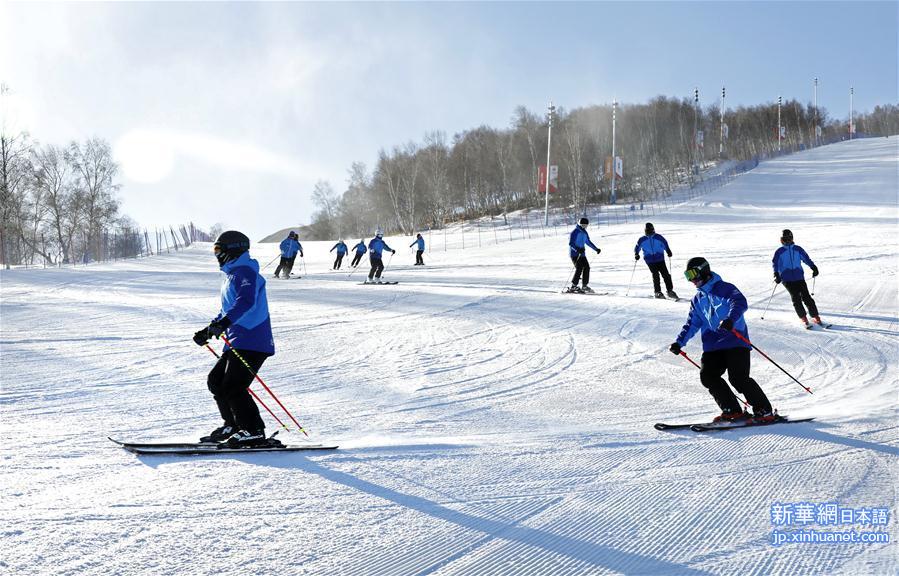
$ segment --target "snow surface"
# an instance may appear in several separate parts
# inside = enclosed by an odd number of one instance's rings
[[[703,421],[717,413],[693,366],[666,351],[685,320],[689,304],[650,299],[650,275],[641,261],[626,297],[641,222],[592,230],[603,254],[591,257],[594,288],[615,293],[606,297],[560,295],[571,270],[564,235],[425,255],[427,267],[412,267],[411,238],[388,239],[398,250],[385,276],[401,282],[395,287],[360,286],[362,273],[329,272],[331,243],[305,243],[307,279],[267,282],[277,351],[260,373],[317,440],[339,442],[340,450],[328,453],[139,458],[113,445],[105,436],[136,440],[190,440],[220,424],[204,379],[215,358],[190,339],[217,311],[219,274],[208,245],[138,261],[64,269],[2,271],[2,510],[0,572],[10,574],[510,574],[896,574],[897,560],[897,276],[897,138],[851,141],[769,161],[714,193],[680,205],[652,221],[673,247],[676,290],[689,297],[693,290],[680,273],[688,256],[705,255],[715,270],[742,289],[752,306],[746,316],[754,342],[815,392],[810,396],[755,352],[752,372],[782,414],[818,417],[812,422],[710,434],[655,431],[656,421]],[[889,507],[891,544],[771,544],[770,506],[776,502],[836,502],[845,507]],[[814,295],[832,331],[801,329],[783,288],[778,287],[764,320],[760,318],[772,290],[770,259],[786,226],[821,268]],[[252,251],[262,264],[274,258],[276,247],[262,244]],[[698,360],[698,336],[685,349]],[[298,433],[281,433],[292,442],[303,441]]]

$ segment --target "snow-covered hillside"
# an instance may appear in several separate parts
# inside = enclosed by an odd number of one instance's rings
[[[706,434],[655,431],[654,421],[706,421],[718,412],[692,365],[666,351],[686,319],[689,304],[651,299],[650,275],[641,261],[626,297],[642,222],[591,231],[603,254],[591,257],[593,287],[611,296],[560,295],[571,270],[564,237],[516,241],[491,247],[425,254],[426,267],[414,267],[408,238],[388,239],[398,250],[385,276],[401,282],[395,286],[360,286],[362,273],[329,272],[331,243],[304,243],[308,276],[300,281],[267,281],[277,350],[260,373],[316,439],[339,442],[338,452],[197,457],[135,457],[105,439],[193,439],[220,424],[204,379],[215,358],[190,339],[217,311],[219,274],[209,244],[140,261],[64,269],[2,271],[2,432],[0,572],[12,574],[437,574],[542,575],[585,574],[896,574],[897,561],[897,346],[898,342],[897,138],[849,141],[767,162],[711,195],[680,205],[652,221],[672,245],[675,288],[683,297],[694,291],[681,274],[686,259],[699,254],[747,295],[749,332],[755,343],[814,392],[811,396],[755,352],[752,373],[782,414],[817,417],[814,422]],[[770,260],[787,226],[820,267],[814,295],[832,330],[802,330],[783,287],[778,287],[764,320],[760,318],[773,288]],[[772,506],[833,503],[848,509],[890,508],[889,524],[772,524]],[[891,543],[772,544],[772,532],[798,530],[888,532]],[[250,250],[263,265],[275,256],[275,246],[263,245]],[[698,336],[684,350],[698,360],[701,350]]]

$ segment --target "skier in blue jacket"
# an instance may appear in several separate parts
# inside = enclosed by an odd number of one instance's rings
[[[385,250],[395,254],[395,250],[389,247],[383,239],[383,234],[379,229],[375,237],[370,242],[368,246],[371,266],[371,269],[369,273],[367,283],[381,283],[381,275],[384,269],[384,265],[382,261],[382,252]]]
[[[751,417],[742,410],[735,396],[722,377],[726,370],[731,385],[744,396],[753,409],[753,419],[759,423],[770,422],[775,419],[769,400],[755,380],[750,377],[750,346],[736,336],[735,331],[748,340],[748,329],[743,315],[748,308],[747,300],[734,285],[723,281],[719,275],[711,271],[708,263],[702,256],[688,260],[685,276],[698,290],[692,301],[688,318],[675,342],[668,349],[677,356],[696,332],[700,330],[703,347],[700,376],[701,383],[706,387],[722,411],[713,421],[735,421]]]
[[[367,251],[367,246],[364,239],[360,239],[359,243],[352,248],[355,252],[351,265],[354,269],[358,265],[362,257]]]
[[[416,260],[415,265],[424,265],[422,256],[425,249],[425,242],[421,234],[418,233],[416,240],[408,247],[417,246],[416,253]]]
[[[804,277],[803,262],[811,269],[813,278],[819,274],[819,270],[802,247],[794,244],[792,231],[784,228],[780,239],[782,246],[776,250],[772,260],[775,283],[782,283],[790,294],[795,311],[804,325],[808,328],[810,326],[803,303],[808,307],[808,313],[816,324],[823,325],[816,304],[810,293]]]
[[[221,356],[208,375],[207,384],[215,400],[224,423],[207,436],[201,438],[201,442],[225,442],[232,447],[260,446],[269,444],[264,431],[265,425],[248,388],[265,360],[275,352],[264,279],[259,273],[259,263],[248,254],[250,240],[239,231],[224,231],[214,243],[214,252],[223,275],[221,290],[221,311],[208,325],[194,334],[193,341],[202,347],[213,337],[218,338],[224,334],[230,345],[225,345]]]
[[[652,276],[655,297],[664,299],[661,289],[660,276],[664,279],[667,296],[671,298],[678,299],[677,295],[673,290],[673,285],[671,277],[665,263],[665,252],[671,258],[672,252],[665,238],[661,234],[656,234],[653,223],[645,223],[645,235],[639,238],[634,249],[635,260],[640,260],[640,251],[643,251],[644,260],[651,272]]]
[[[348,251],[347,246],[342,239],[339,239],[338,243],[335,244],[329,252],[333,252],[336,248],[337,252],[336,260],[333,265],[332,269],[339,270],[341,266],[342,260]]]
[[[281,253],[281,259],[274,273],[274,277],[279,278],[279,274],[283,269],[284,273],[284,278],[289,278],[292,270],[297,253],[303,258],[302,247],[297,238],[296,232],[290,231],[287,238],[282,241],[279,246]]]
[[[569,254],[573,264],[575,265],[575,271],[572,280],[572,285],[565,291],[573,293],[593,293],[594,291],[588,286],[590,274],[590,266],[585,254],[586,246],[590,246],[598,254],[602,251],[592,243],[586,230],[586,226],[590,223],[587,217],[583,217],[572,231],[570,235],[569,244]],[[582,280],[582,287],[578,287],[578,283]]]

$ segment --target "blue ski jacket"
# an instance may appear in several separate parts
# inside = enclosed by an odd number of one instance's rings
[[[728,317],[733,323],[734,329],[748,340],[748,328],[743,316],[748,307],[746,299],[735,286],[722,280],[718,274],[713,272],[711,278],[699,288],[692,300],[688,318],[676,340],[682,347],[700,330],[704,352],[741,347],[750,348],[747,344],[728,331],[718,330],[718,325]]]
[[[644,261],[648,264],[664,261],[666,253],[670,252],[669,246],[665,238],[659,234],[643,235],[637,242],[634,249],[635,255],[638,255],[642,248]]]
[[[345,243],[341,241],[336,244],[332,248],[329,252],[333,252],[336,248],[338,255],[343,255],[347,253],[348,249]]]
[[[381,259],[382,250],[393,251],[386,243],[382,238],[375,237],[370,241],[368,246],[370,253],[370,255]]]
[[[595,250],[599,250],[590,240],[588,232],[579,223],[572,231],[570,235],[569,245],[571,258],[576,258],[580,253],[584,253],[585,249],[585,246],[589,246]]]
[[[280,244],[280,248],[282,257],[289,258],[295,257],[298,252],[302,250],[301,244],[297,240],[290,238],[285,238]]]
[[[271,355],[275,354],[272,330],[266,295],[265,280],[259,273],[259,264],[245,252],[236,259],[220,266],[224,276],[221,287],[221,311],[214,320],[218,321],[226,317],[230,322],[225,334],[235,349],[258,351]]]
[[[360,241],[361,242],[354,246],[354,250],[358,253],[360,254],[364,253],[367,249],[365,243]]]
[[[804,272],[802,266],[803,262],[811,268],[816,266],[802,247],[792,244],[784,245],[777,249],[773,257],[772,262],[774,272],[778,273],[783,281],[796,281],[804,279]]]
[[[415,245],[417,245],[417,250],[424,251],[425,249],[425,242],[423,238],[418,238],[409,246],[411,247]]]

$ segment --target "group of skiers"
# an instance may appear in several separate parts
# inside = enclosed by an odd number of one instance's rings
[[[729,422],[751,419],[753,423],[765,424],[775,421],[776,415],[760,386],[750,376],[750,352],[752,348],[744,315],[748,307],[746,299],[735,286],[722,280],[712,269],[704,257],[693,257],[687,263],[684,277],[697,288],[686,323],[669,349],[674,355],[685,355],[681,349],[699,331],[703,346],[700,370],[700,379],[723,412],[713,420]],[[783,283],[790,294],[794,308],[804,326],[811,327],[808,316],[818,325],[824,325],[804,278],[803,262],[811,269],[813,278],[819,274],[818,268],[804,250],[795,244],[792,231],[784,228],[780,237],[781,246],[774,254],[772,261],[775,284]],[[660,277],[664,280],[668,297],[678,300],[665,261],[665,253],[669,258],[673,255],[667,240],[656,232],[653,223],[646,223],[643,234],[634,247],[635,266],[641,253],[652,275],[655,298],[662,298]],[[588,285],[590,268],[585,253],[587,245],[599,254],[601,250],[592,243],[586,229],[589,221],[585,216],[572,231],[569,240],[569,251],[575,270],[568,293],[594,293]],[[722,377],[726,371],[732,387],[745,396],[753,414],[744,412],[732,391]]]
[[[264,361],[275,352],[264,279],[257,261],[249,256],[250,239],[239,231],[222,232],[214,244],[214,253],[223,274],[220,312],[209,324],[196,332],[192,338],[197,345],[206,346],[211,338],[221,338],[226,342],[223,351],[207,377],[207,385],[218,407],[223,423],[200,441],[222,443],[230,447],[280,446],[280,442],[266,436],[264,422],[248,389]],[[766,424],[778,418],[761,387],[750,376],[750,352],[752,348],[744,315],[748,307],[746,299],[736,286],[723,280],[703,257],[693,257],[687,263],[684,275],[696,288],[686,322],[669,349],[673,354],[686,356],[682,349],[698,331],[703,345],[699,378],[722,412],[713,421],[733,422],[750,419],[753,423]],[[775,282],[784,284],[790,294],[797,314],[808,325],[807,313],[818,325],[822,322],[804,279],[803,262],[818,276],[818,268],[803,249],[794,244],[791,230],[782,230],[781,243],[772,260]],[[641,252],[651,272],[656,296],[662,298],[660,277],[665,281],[668,297],[677,298],[662,254],[673,255],[668,243],[649,222],[634,248],[635,266]],[[590,267],[585,255],[586,247],[601,252],[592,242],[586,230],[589,220],[583,217],[569,236],[569,253],[575,269],[571,287],[579,292],[593,292],[589,287]],[[354,247],[355,255],[351,266],[357,266],[365,250],[369,252],[371,267],[367,282],[379,282],[384,268],[382,257],[384,251],[395,253],[384,241],[379,229],[368,245],[362,240]],[[281,244],[281,261],[275,273],[288,277],[297,254],[303,256],[302,247],[293,231]],[[726,371],[732,387],[744,395],[753,413],[744,412],[732,390],[722,378]],[[333,268],[339,269],[347,248],[342,239],[331,249],[338,252]],[[423,264],[424,241],[420,233],[410,247],[417,246],[416,265]]]
[[[355,254],[350,266],[356,268],[365,253],[369,252],[371,268],[368,277],[368,282],[375,283],[379,282],[384,269],[382,255],[385,250],[394,254],[396,251],[389,247],[383,239],[383,233],[379,228],[374,237],[367,245],[363,238],[353,248]],[[289,278],[297,255],[303,256],[302,246],[298,240],[296,232],[290,231],[287,237],[280,244],[280,262],[274,273],[275,278]],[[341,270],[342,262],[349,250],[343,239],[339,239],[329,252],[336,252],[336,257],[332,266],[332,270]],[[424,265],[423,254],[425,250],[425,242],[420,232],[409,248],[416,247],[414,265]]]

